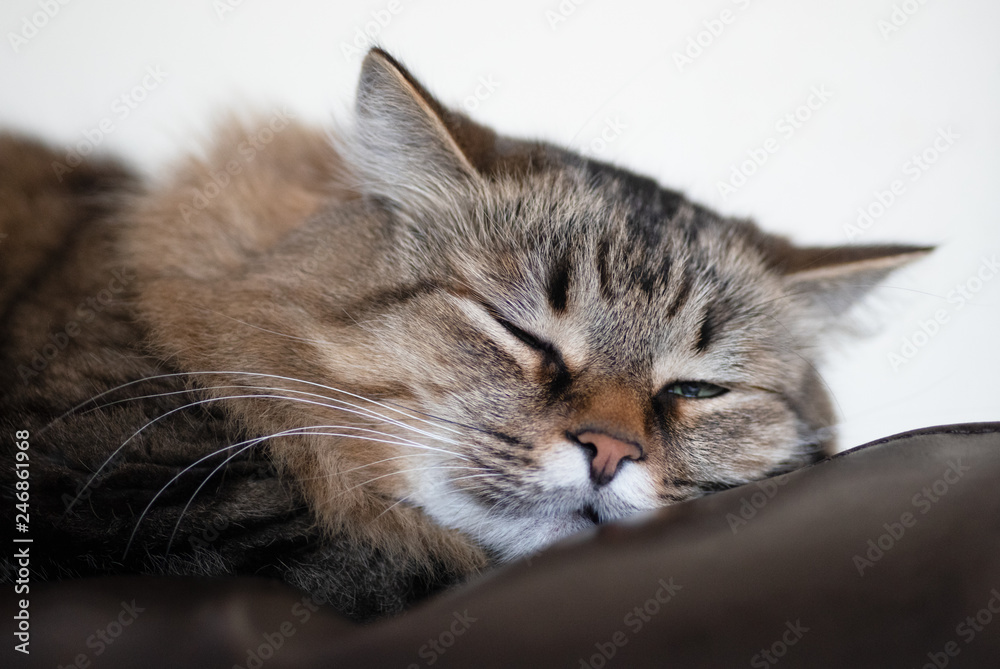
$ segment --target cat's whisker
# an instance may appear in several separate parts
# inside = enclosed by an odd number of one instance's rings
[[[401,459],[417,457],[429,457],[435,454],[432,453],[413,453],[409,454],[399,455],[371,462],[344,470],[339,470],[338,474],[345,474],[381,464],[387,462]],[[310,480],[306,478],[301,478],[298,480]],[[317,478],[325,478],[323,477],[314,477]]]
[[[348,469],[338,471],[338,474],[345,474],[351,472],[356,471],[387,462],[400,459],[416,457],[429,457],[435,455],[434,453],[414,453],[395,456],[376,461],[370,462]],[[302,481],[317,480],[328,478],[324,476],[318,476],[316,477],[300,477],[296,480]],[[473,467],[463,466],[453,468],[480,469],[484,469],[484,467]],[[451,480],[458,480],[457,478]]]
[[[480,520],[476,525],[476,532],[481,532],[488,522],[493,521],[493,511],[500,505],[501,501],[496,501],[483,513]],[[471,496],[465,500],[465,506],[472,506],[477,511],[478,502]]]
[[[387,403],[393,404],[404,408],[408,411],[430,417],[435,421],[439,423],[444,423],[468,430],[487,435],[491,435],[490,431],[486,429],[454,420],[444,418],[410,407],[408,407],[399,403],[387,400]],[[459,433],[459,431],[453,429],[450,431]]]
[[[202,457],[186,467],[167,482],[151,500],[137,520],[136,525],[126,547],[125,555],[127,554],[139,525],[154,503],[167,488],[187,472],[202,462],[223,452],[235,448],[239,449],[227,457],[209,473],[196,489],[180,514],[177,522],[169,540],[166,551],[168,553],[183,517],[193,500],[214,474],[234,458],[246,450],[264,441],[279,437],[303,435],[336,436],[355,436],[324,432],[319,432],[315,430],[337,429],[345,426],[314,425],[289,429],[273,434],[246,440],[217,450]],[[367,440],[388,443],[398,443],[393,442],[362,437]]]
[[[288,392],[306,395],[343,403],[350,407],[356,406],[336,399],[332,399],[319,394],[277,387],[235,385],[208,386],[203,390],[248,389],[281,392]],[[351,411],[337,405],[329,405],[322,403],[320,405],[365,417],[379,420],[374,421],[394,425],[408,429],[413,428],[405,423],[389,419],[387,420],[379,414],[365,411]],[[178,394],[184,394],[191,391],[181,390],[128,398],[106,403],[92,409],[88,409],[85,413],[117,404],[137,400],[155,398]],[[349,426],[341,426],[345,429],[351,429],[366,430],[384,436],[405,439],[399,436],[359,427]],[[457,442],[418,430],[413,430],[419,433],[449,444],[457,444]],[[286,397],[292,402],[300,398]],[[272,397],[270,396],[260,395],[260,397]]]
[[[464,476],[456,477],[449,480],[451,481],[455,481],[483,477],[499,477],[503,475],[500,472],[490,471],[484,473],[468,475]]]
[[[199,405],[213,401],[217,401],[221,398],[209,398],[186,404],[166,412],[147,422],[124,441],[104,461],[91,476],[79,492],[67,506],[64,515],[70,511],[85,492],[108,464],[112,462],[130,441],[151,425],[174,413]]]
[[[458,443],[443,437],[414,427],[406,423],[387,417],[382,414],[341,399],[333,398],[326,395],[300,390],[269,386],[243,385],[231,385],[204,386],[201,390],[246,389],[262,390],[270,392],[286,392],[318,398],[338,403],[338,405],[322,404],[325,406],[372,419],[378,419],[382,422],[398,426],[445,443],[454,444]],[[193,392],[186,389],[121,399],[110,402],[88,409],[86,413],[122,403],[144,399],[149,399]],[[350,411],[343,407],[348,407],[356,411]],[[296,398],[286,398],[292,400]]]
[[[92,402],[96,402],[100,398],[131,386],[142,383],[164,379],[188,376],[188,372],[172,373],[153,375],[137,379],[115,386],[99,393],[76,405],[50,421],[47,425],[39,429],[37,433],[39,435],[43,434],[53,425],[78,411]],[[187,390],[179,392],[190,392]]]
[[[410,496],[404,496],[391,505],[384,509],[377,517],[376,515],[376,520],[380,518],[397,506],[409,500]]]
[[[420,412],[436,421],[428,421],[412,415],[394,406],[340,389],[313,382],[295,378],[259,372],[250,372],[235,370],[221,370],[219,371],[205,371],[179,372],[147,376],[143,378],[124,383],[99,393],[75,406],[54,419],[48,424],[39,430],[38,434],[44,433],[49,427],[84,407],[88,404],[106,395],[140,383],[171,378],[205,375],[242,375],[277,379],[299,383],[345,395],[377,405],[433,427],[439,427],[458,434],[462,432],[440,424],[445,421],[427,413]]]
[[[484,473],[461,476],[450,479],[450,482],[475,478],[502,478],[504,475],[496,471],[489,471]],[[462,509],[472,507],[473,510],[471,515],[478,515],[480,512],[478,501],[470,495],[461,500]],[[488,509],[483,517],[479,522],[478,527],[484,526],[488,521],[492,520],[491,514],[501,503],[497,501]],[[475,490],[475,485],[471,490]]]
[[[341,496],[358,488],[369,484],[375,481],[385,478],[414,472],[440,470],[445,469],[463,469],[470,470],[483,469],[457,465],[434,465],[427,467],[422,467],[399,470],[371,478],[343,490],[338,493],[335,497]],[[333,499],[325,501],[325,504],[332,503]]]
[[[326,346],[334,346],[333,342],[325,340],[320,340],[301,337],[268,329],[261,326],[255,325],[228,315],[217,310],[202,308],[201,310],[233,321],[250,328],[270,334],[289,339],[309,343],[320,344]]]
[[[148,427],[172,414],[197,406],[213,402],[237,399],[280,399],[288,401],[295,401],[340,410],[349,413],[358,413],[345,408],[320,402],[280,395],[246,394],[248,395],[233,395],[209,398],[194,401],[168,411],[149,421],[135,432],[111,453],[88,480],[81,490],[68,505],[66,511],[71,510],[75,504],[108,464],[113,461],[126,445]],[[449,450],[421,445],[421,447],[460,457],[462,456]],[[423,431],[413,428],[405,424],[387,419],[392,424],[396,424],[402,427],[412,429],[419,434],[424,434]]]
[[[362,469],[393,460],[414,457],[429,457],[435,455],[439,452],[448,453],[467,461],[475,463],[476,461],[472,458],[462,454],[450,452],[439,449],[428,449],[436,452],[403,454],[368,463],[344,470],[338,470],[338,474],[344,474]],[[386,442],[405,447],[427,448],[425,445],[410,441],[407,443]],[[326,478],[326,476],[319,476],[315,477],[298,477],[299,481],[317,480]],[[477,467],[478,470],[484,467]]]
[[[224,450],[228,450],[242,444],[247,444],[228,456],[211,471],[197,487],[181,511],[169,538],[165,551],[165,557],[168,555],[181,522],[185,514],[201,490],[218,471],[234,458],[244,451],[264,441],[279,437],[303,434],[318,434],[310,430],[327,428],[331,426],[309,426],[291,429],[239,443],[216,452],[197,461],[174,477],[157,494],[146,508],[138,520],[133,531],[133,536],[145,514],[163,491],[181,475],[199,462]],[[130,547],[133,537],[130,537],[129,544]]]
[[[184,468],[176,474],[165,484],[160,489],[152,498],[137,519],[125,548],[122,558],[126,557],[141,523],[158,498],[166,491],[169,486],[194,467],[206,460],[234,448],[239,448],[236,452],[226,458],[222,464],[229,462],[235,456],[263,441],[266,437],[259,437],[242,441],[216,450],[198,459]],[[211,472],[198,488],[196,494],[218,468]],[[181,518],[188,507],[186,505],[182,513]]]
[[[435,447],[429,446],[408,440],[382,439],[378,439],[364,435],[327,432],[309,432],[303,434],[308,434],[312,436],[327,436],[353,439],[393,445],[407,447],[417,448],[431,451],[435,454],[442,453],[464,459],[470,459],[459,453]],[[384,434],[373,430],[368,430],[364,428],[355,428],[351,426],[327,426],[332,428],[330,429],[341,427],[348,429],[355,429]],[[423,455],[431,455],[432,453],[420,454]],[[387,436],[394,437],[394,435],[385,435]]]
[[[439,425],[440,420],[429,414],[424,414],[436,419],[434,422],[422,419],[412,415],[390,404],[371,399],[345,390],[313,382],[285,376],[253,372],[195,372],[191,374],[240,374],[252,376],[261,376],[304,384],[319,388],[367,402],[395,412],[433,427],[442,427],[461,436],[461,432]]]
[[[374,518],[377,520],[398,506],[410,500],[411,495],[405,495],[388,506],[379,514]],[[474,478],[478,476],[500,476],[500,472],[489,472],[484,474],[471,474],[468,476],[462,476],[452,479],[454,481],[470,478]],[[467,500],[466,505],[471,504],[473,500]]]

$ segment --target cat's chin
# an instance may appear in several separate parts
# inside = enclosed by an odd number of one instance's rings
[[[544,516],[532,515],[507,517],[502,520],[495,520],[488,529],[481,529],[476,539],[484,546],[490,549],[500,560],[505,562],[527,557],[540,551],[553,544],[572,538],[585,538],[601,524],[626,521],[630,518],[644,517],[653,510],[642,511],[611,517],[589,505],[577,510],[553,516]]]
[[[505,562],[531,555],[560,540],[594,528],[603,523],[617,521],[643,511],[658,507],[647,475],[638,467],[625,468],[612,484],[596,490],[584,476],[571,478],[564,472],[585,471],[582,467],[571,467],[548,472],[550,481],[561,475],[564,486],[532,505],[517,506],[512,504],[505,509],[485,505],[473,500],[443,477],[435,480],[426,476],[415,484],[419,493],[414,495],[418,506],[440,526],[462,532],[501,561]]]
[[[503,561],[510,561],[534,554],[554,543],[588,530],[592,530],[601,523],[593,509],[582,509],[571,513],[548,517],[532,516],[516,517],[495,522],[492,527],[484,530],[478,539],[485,546],[490,549]]]

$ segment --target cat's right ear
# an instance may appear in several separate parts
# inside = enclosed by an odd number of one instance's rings
[[[926,246],[888,245],[824,247],[798,247],[782,242],[779,266],[784,273],[787,289],[807,306],[807,311],[818,332],[840,321],[841,317],[895,271],[928,255],[934,248]]]
[[[347,159],[361,192],[393,203],[403,210],[447,207],[457,193],[477,182],[480,176],[446,125],[447,112],[412,76],[403,66],[381,49],[373,48],[364,59],[356,99],[356,122]]]

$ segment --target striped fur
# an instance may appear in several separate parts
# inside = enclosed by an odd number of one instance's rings
[[[218,404],[218,430],[235,438],[274,435],[305,426],[339,426],[325,434],[287,434],[266,444],[267,465],[304,501],[326,540],[355,547],[375,572],[425,565],[425,574],[463,575],[526,554],[581,529],[802,466],[830,451],[834,418],[816,366],[820,334],[889,272],[927,251],[906,246],[803,250],[744,221],[724,218],[643,177],[543,144],[505,138],[440,105],[404,68],[381,50],[372,50],[363,66],[354,125],[331,136],[292,122],[199,208],[189,203],[238,156],[235,146],[254,126],[233,128],[204,159],[191,159],[162,184],[130,198],[114,216],[115,256],[136,274],[126,311],[140,332],[142,352],[185,375],[193,396]],[[598,447],[580,438],[601,434],[636,454],[595,479],[590,466]],[[669,390],[680,382],[710,383],[728,391],[713,397],[688,399]],[[300,584],[323,580],[315,571],[284,577]]]

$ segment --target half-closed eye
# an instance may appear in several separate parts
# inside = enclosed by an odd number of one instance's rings
[[[728,389],[711,383],[698,381],[677,381],[664,387],[664,389],[660,392],[689,399],[705,399],[719,396],[728,392]]]

